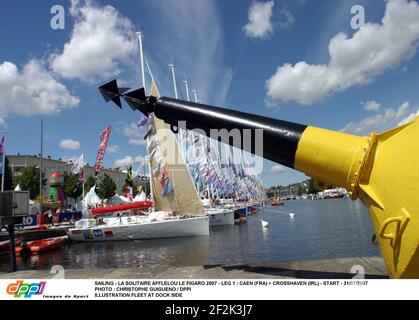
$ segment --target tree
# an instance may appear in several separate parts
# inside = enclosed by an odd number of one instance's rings
[[[90,191],[91,188],[96,184],[96,180],[95,177],[91,176],[89,176],[85,181],[85,188],[86,192]]]
[[[82,194],[82,187],[80,183],[79,185],[79,175],[65,173],[64,176],[63,192],[66,198],[71,198],[75,200]]]
[[[117,186],[116,187],[116,183],[113,180],[109,175],[105,174],[103,178],[101,180],[99,186],[98,194],[101,199],[108,199],[115,195]]]
[[[316,182],[312,177],[309,181],[308,186],[308,192],[311,194],[317,194],[320,190],[317,186]]]
[[[298,196],[302,196],[304,194],[304,190],[303,185],[300,184],[297,190],[297,194]]]
[[[7,157],[5,157],[5,169],[4,174],[5,172],[4,185],[4,191],[13,190],[13,179],[11,171],[9,166],[9,162]],[[1,173],[0,171],[0,175],[1,177]]]
[[[132,165],[128,170],[126,175],[125,182],[125,183],[122,188],[122,194],[124,194],[127,186],[131,187],[133,191],[133,197],[134,197],[138,194],[137,189],[134,185],[132,177]]]
[[[22,190],[27,191],[29,191],[31,200],[32,199],[34,199],[39,196],[40,192],[39,188],[39,184],[40,172],[39,168],[32,166],[33,167],[28,167],[24,168],[21,174],[18,178],[17,181],[20,185]],[[45,179],[43,182],[43,187],[45,184]]]

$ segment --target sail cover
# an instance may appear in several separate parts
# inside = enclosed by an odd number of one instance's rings
[[[163,121],[152,115],[152,125],[156,130],[151,131],[147,138],[148,151],[151,168],[151,180],[154,196],[155,210],[160,211],[173,211],[180,214],[195,216],[204,216],[205,214],[191,177],[182,155],[182,153],[177,143],[176,138],[169,126]],[[158,98],[160,95],[156,85],[153,81],[152,86],[152,95]]]

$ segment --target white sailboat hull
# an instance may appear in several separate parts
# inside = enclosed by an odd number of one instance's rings
[[[195,218],[169,220],[158,222],[153,222],[137,224],[127,224],[107,226],[105,225],[86,228],[80,228],[70,229],[68,233],[70,239],[74,241],[87,242],[115,241],[122,240],[137,240],[178,237],[199,236],[209,236],[209,221],[208,217],[197,217]]]
[[[207,211],[207,212],[209,216],[209,225],[212,226],[234,225],[234,211],[232,210],[227,210],[223,209],[217,210],[215,209],[211,210],[211,209]]]

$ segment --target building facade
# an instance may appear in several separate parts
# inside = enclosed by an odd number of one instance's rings
[[[11,170],[13,178],[14,179],[20,175],[25,168],[30,167],[40,167],[40,156],[20,155],[7,155],[9,162],[9,166]],[[48,157],[42,159],[42,163],[43,173],[45,174],[45,178],[48,178],[52,172],[56,171],[70,173],[73,163],[71,162],[66,162],[59,159],[57,160]],[[125,185],[126,173],[111,169],[102,168],[98,176],[99,180],[105,173],[109,175],[117,185],[117,193],[121,194],[123,186]],[[85,180],[90,176],[94,176],[95,174],[94,167],[88,166],[84,166]],[[42,191],[43,195],[47,195],[49,193],[48,186],[45,186]]]

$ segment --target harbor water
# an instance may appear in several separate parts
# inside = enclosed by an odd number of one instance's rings
[[[304,260],[311,260],[358,257],[380,256],[379,248],[371,243],[373,232],[367,210],[359,201],[354,202],[348,199],[315,200],[299,200],[287,201],[283,207],[268,207],[249,217],[246,223],[240,225],[211,228],[210,237],[197,237],[115,242],[89,243],[71,243],[53,251],[39,255],[17,257],[18,270],[46,270],[57,264],[69,269],[134,268],[238,264]],[[8,255],[1,255],[0,260],[0,271],[6,272],[10,269]],[[262,228],[261,219],[270,223],[268,228]],[[291,219],[288,213],[295,213],[295,218]]]

